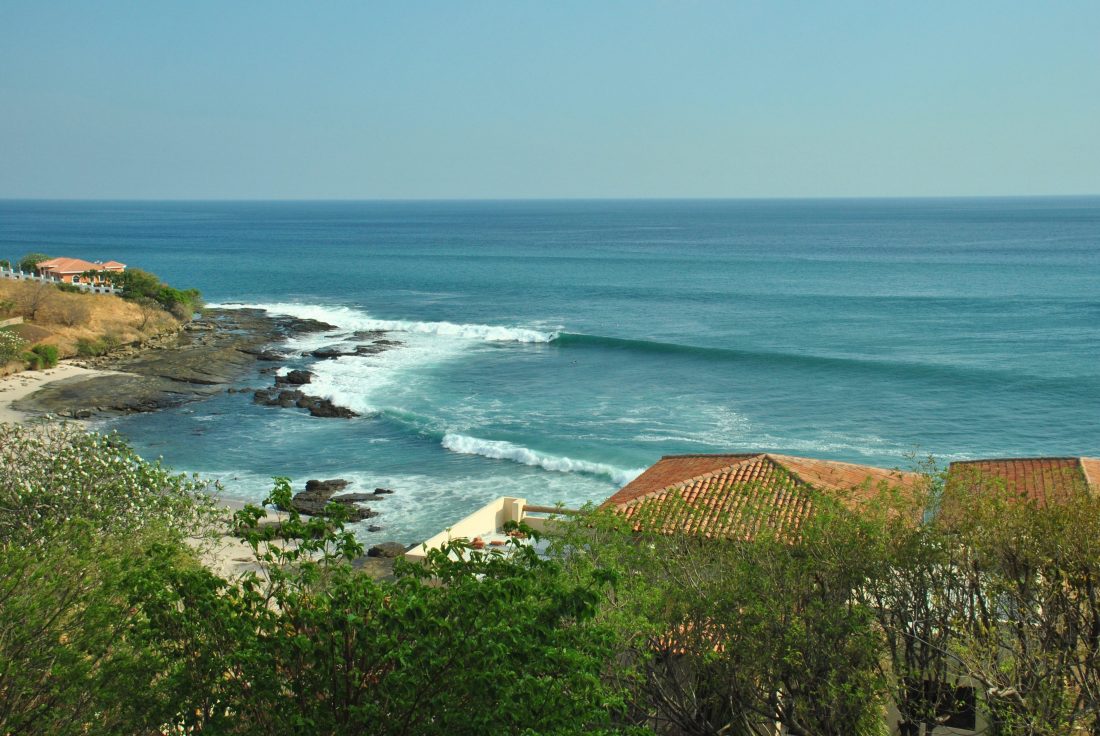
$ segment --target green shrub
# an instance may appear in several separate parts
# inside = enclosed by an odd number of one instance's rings
[[[85,338],[79,338],[76,347],[78,357],[95,357],[107,354],[109,350],[106,340],[102,338],[94,340]]]
[[[43,360],[42,355],[29,351],[23,353],[21,357],[27,364],[27,368],[31,370],[41,370],[43,367]]]
[[[57,287],[61,292],[82,294],[85,292],[78,285],[66,282],[57,283]]]
[[[40,367],[45,368],[51,368],[56,366],[58,362],[59,356],[58,350],[56,346],[45,344],[37,344],[31,350],[32,353],[40,357]]]

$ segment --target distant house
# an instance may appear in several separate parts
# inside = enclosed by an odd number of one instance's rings
[[[764,528],[781,535],[795,535],[812,512],[814,491],[834,497],[843,503],[855,505],[870,498],[880,486],[916,490],[927,481],[919,474],[846,463],[766,453],[666,456],[605,501],[601,508],[610,509],[633,521],[635,528],[669,534],[684,533],[722,539],[751,539]]]
[[[55,278],[68,283],[85,283],[89,284],[102,282],[101,278],[94,279],[84,275],[89,272],[123,272],[127,265],[115,261],[99,262],[92,262],[75,258],[58,257],[39,262],[35,267],[39,275]]]

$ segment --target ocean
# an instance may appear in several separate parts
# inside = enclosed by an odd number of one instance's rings
[[[313,389],[363,415],[351,420],[313,418],[298,411],[255,406],[247,394],[227,394],[169,411],[114,419],[101,425],[127,435],[144,456],[222,480],[228,497],[260,501],[274,477],[350,479],[355,490],[391,487],[396,493],[377,505],[380,532],[360,531],[365,540],[419,542],[498,495],[520,496],[538,504],[599,502],[663,454],[770,451],[899,468],[931,454],[941,462],[974,457],[1100,455],[1100,197],[1072,198],[746,201],[279,202],[84,202],[0,201],[0,257],[17,258],[27,251],[120,262],[155,272],[175,286],[199,288],[211,304],[252,306],[333,323],[340,330],[295,341],[296,350],[354,342],[354,330],[385,329],[404,345],[375,356],[291,362],[316,372]],[[252,375],[239,386],[269,386],[270,378]]]

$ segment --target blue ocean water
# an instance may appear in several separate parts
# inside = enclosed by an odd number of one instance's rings
[[[147,456],[222,478],[229,496],[259,500],[275,475],[350,478],[361,488],[390,487],[398,492],[379,505],[380,538],[420,540],[497,495],[518,495],[538,503],[599,501],[663,454],[764,450],[895,467],[929,452],[944,461],[979,456],[1100,454],[1100,198],[762,201],[336,202],[0,202],[0,256],[16,257],[30,250],[93,259],[114,259],[156,272],[175,285],[198,287],[211,303],[255,305],[335,323],[341,330],[297,342],[302,349],[348,341],[355,329],[390,328],[405,346],[379,355],[314,364],[316,389],[365,415],[346,422],[254,406],[247,395],[230,394],[168,412],[111,421]]]

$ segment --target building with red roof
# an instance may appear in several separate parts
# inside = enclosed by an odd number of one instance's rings
[[[55,278],[68,283],[93,283],[94,280],[83,274],[90,272],[123,272],[127,266],[116,261],[98,262],[92,262],[76,258],[58,257],[38,262],[35,267],[39,275]]]
[[[697,534],[707,538],[750,539],[766,529],[775,534],[795,534],[814,510],[816,494],[823,493],[850,507],[871,500],[883,487],[913,492],[923,488],[927,480],[920,474],[840,462],[765,453],[738,454],[666,456],[605,501],[601,508],[611,509],[633,521],[637,530],[644,528],[668,534],[681,533]]]

